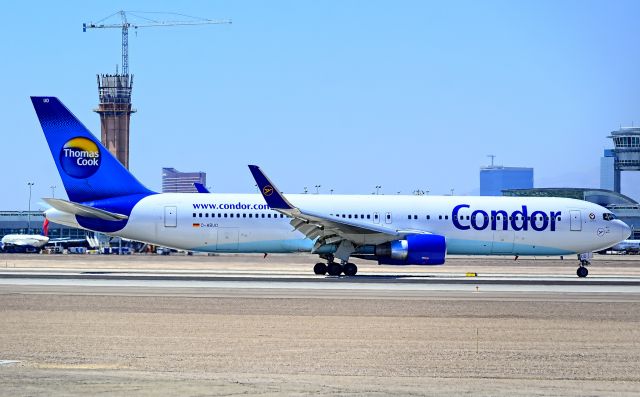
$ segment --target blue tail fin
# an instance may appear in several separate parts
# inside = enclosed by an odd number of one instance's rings
[[[70,200],[74,202],[85,202],[132,195],[148,195],[153,193],[139,182],[88,130],[56,97],[31,97],[31,99],[58,170]]]

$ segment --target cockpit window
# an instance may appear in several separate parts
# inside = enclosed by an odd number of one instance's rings
[[[610,221],[615,219],[615,215],[611,213],[603,213],[603,219],[607,221]]]

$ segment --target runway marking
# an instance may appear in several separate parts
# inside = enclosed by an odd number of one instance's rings
[[[631,283],[588,283],[576,282],[566,283],[514,282],[507,280],[489,280],[483,283],[474,282],[470,283],[463,280],[440,280],[429,282],[399,282],[395,279],[384,282],[365,282],[341,281],[337,279],[321,279],[301,281],[297,279],[281,280],[258,278],[254,279],[230,280],[224,278],[200,279],[183,279],[155,277],[151,278],[127,277],[110,278],[100,277],[23,277],[0,277],[0,286],[31,286],[35,285],[44,286],[120,287],[187,288],[220,289],[286,290],[291,289],[350,291],[360,290],[377,291],[444,291],[475,292],[478,285],[482,285],[481,291],[476,293],[490,292],[581,293],[615,293],[640,294],[640,286],[637,282]]]
[[[210,274],[146,273],[112,272],[101,271],[72,273],[66,272],[0,272],[0,283],[12,283],[7,280],[15,279],[36,280],[40,283],[44,280],[126,281],[194,282],[213,283],[231,282],[250,283],[271,283],[337,284],[341,285],[348,284],[409,284],[432,285],[437,284],[470,285],[566,286],[570,287],[599,286],[640,287],[640,278],[631,276],[613,277],[600,277],[580,278],[573,276],[517,276],[501,275],[481,276],[470,278],[464,276],[446,275],[362,275],[353,277],[282,275],[228,275]]]
[[[0,366],[6,366],[16,364],[20,362],[21,361],[15,360],[0,360]]]

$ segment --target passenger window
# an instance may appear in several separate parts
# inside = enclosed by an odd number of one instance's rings
[[[271,218],[271,214],[267,214],[267,217],[270,218]]]
[[[215,213],[212,213],[211,216],[213,219],[215,217]]]
[[[439,215],[439,220],[442,220],[442,215]]]
[[[386,214],[386,219],[390,219],[391,218],[390,214]]]
[[[199,217],[201,218],[202,217],[202,213],[199,213]]]
[[[349,213],[348,218],[351,219],[352,217],[351,213],[350,215]]]
[[[411,219],[411,215],[408,215],[408,219]]]
[[[209,217],[209,213],[205,213],[205,217],[208,218]]]
[[[235,215],[238,216],[236,217],[240,218],[240,214],[239,213]]]
[[[260,217],[265,218],[265,214],[264,213],[260,215],[262,216]]]
[[[430,220],[430,215],[427,215],[426,218],[428,220]]]
[[[246,218],[246,213],[243,213],[243,216],[241,217]]]
[[[346,217],[345,214],[342,214],[342,218],[345,218]]]
[[[233,218],[234,216],[233,212],[232,214],[231,212],[230,217]]]
[[[370,214],[367,214],[367,219],[370,219]]]
[[[445,215],[445,220],[448,220],[448,215]]]
[[[196,217],[196,213],[193,213],[193,217]]]
[[[252,215],[250,212],[249,217],[250,218],[252,218],[253,213]]]
[[[362,219],[364,219],[364,214],[361,214],[360,217]]]
[[[228,216],[228,214],[226,213],[224,213],[224,218],[227,218]]]

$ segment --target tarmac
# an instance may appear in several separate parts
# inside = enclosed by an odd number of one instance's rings
[[[382,267],[358,261],[359,273],[354,277],[324,277],[311,274],[315,258],[307,255],[134,256],[0,255],[0,395],[227,395],[231,394],[294,395],[389,395],[634,395],[640,395],[640,256],[596,256],[585,280],[574,275],[578,260],[553,258],[452,257],[443,267]]]

